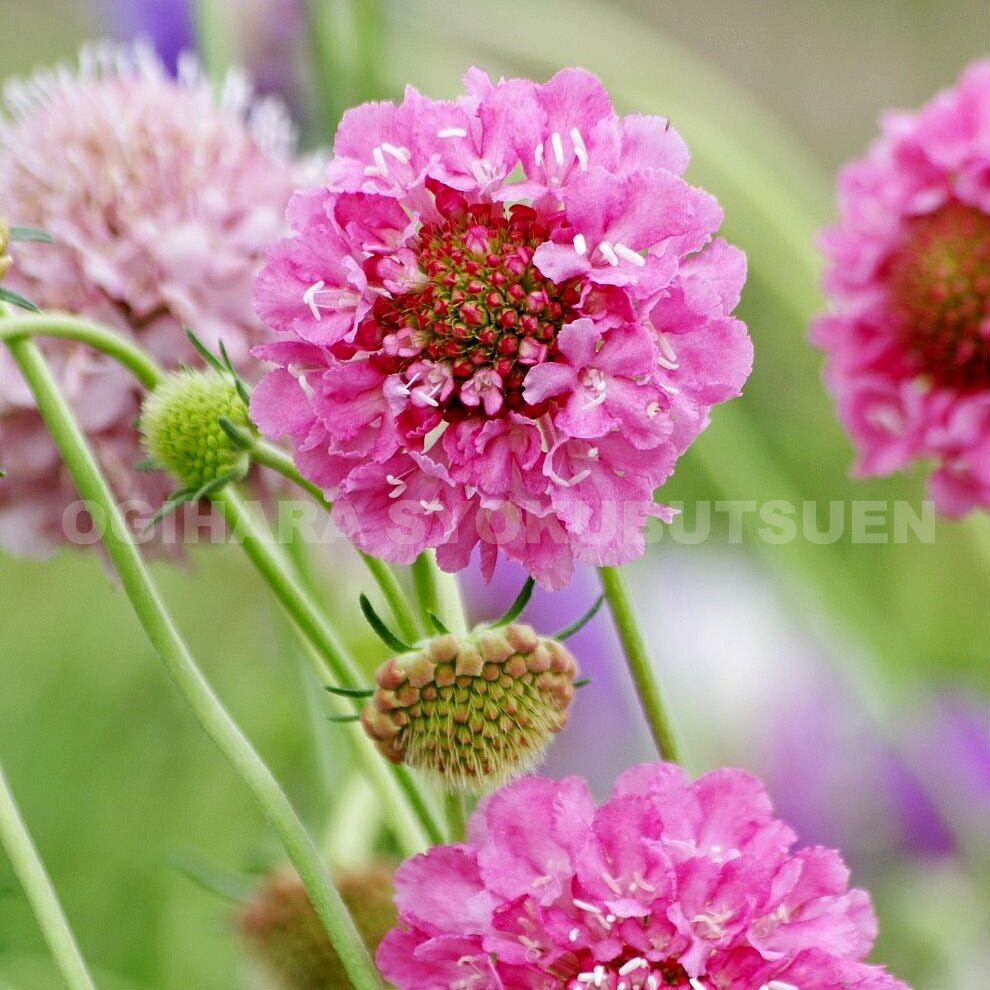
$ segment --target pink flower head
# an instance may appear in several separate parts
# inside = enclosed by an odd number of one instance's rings
[[[0,184],[7,216],[15,223],[43,228],[54,236],[55,244],[19,244],[9,284],[45,309],[65,310],[111,324],[171,368],[196,358],[183,327],[192,327],[211,349],[223,341],[233,361],[245,368],[251,347],[270,336],[251,308],[250,293],[266,245],[285,230],[284,211],[301,169],[292,159],[293,133],[284,111],[277,102],[253,102],[246,79],[232,72],[217,99],[212,85],[188,58],[182,60],[177,81],[145,46],[84,48],[77,73],[63,68],[7,83],[0,119]],[[77,497],[15,366],[0,348],[0,462],[8,474],[0,482],[0,546],[27,553],[43,552],[64,541],[63,512]],[[130,374],[108,359],[82,346],[47,343],[60,383],[122,499],[135,499],[148,517],[174,484],[162,473],[138,474],[133,465],[142,458],[133,424],[141,395]]]
[[[889,474],[920,458],[935,462],[929,485],[939,510],[954,517],[977,507],[990,508],[990,61],[981,61],[966,69],[954,87],[941,93],[915,113],[888,113],[881,117],[881,135],[863,159],[847,164],[838,177],[839,222],[821,237],[828,264],[824,284],[833,308],[813,324],[812,339],[827,352],[826,378],[837,399],[838,413],[859,451],[856,471],[862,475]]]
[[[395,881],[400,924],[386,936],[376,955],[383,974],[401,990],[835,990],[907,990],[904,984],[862,960],[874,940],[876,924],[867,893],[848,889],[848,872],[837,852],[819,847],[791,851],[794,834],[776,818],[760,782],[742,771],[722,768],[693,781],[675,765],[656,763],[631,768],[620,776],[609,799],[597,808],[582,779],[520,778],[481,802],[471,819],[468,843],[434,848],[404,863]]]
[[[368,103],[344,114],[323,188],[297,193],[288,214],[296,235],[275,245],[255,287],[256,306],[279,340],[254,352],[277,365],[256,390],[251,412],[264,433],[292,437],[300,470],[331,493],[341,527],[363,551],[405,563],[430,546],[448,571],[463,567],[480,541],[483,568],[490,574],[499,550],[522,563],[548,588],[566,585],[576,560],[617,565],[641,553],[646,517],[667,514],[652,499],[680,455],[707,423],[710,406],[738,394],[752,363],[746,328],[731,315],[745,277],[744,255],[713,236],[722,219],[715,199],[680,178],[689,158],[684,143],[661,117],[617,116],[599,80],[582,70],[564,69],[542,86],[519,78],[494,82],[474,68],[466,76],[467,93],[451,103],[431,100],[409,88],[402,104]]]

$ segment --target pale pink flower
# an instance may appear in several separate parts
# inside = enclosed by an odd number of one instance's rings
[[[467,843],[436,847],[404,863],[395,879],[399,924],[383,940],[376,957],[384,975],[401,990],[821,990],[907,990],[880,967],[863,963],[877,929],[867,893],[848,887],[848,872],[837,852],[819,847],[790,851],[796,836],[776,818],[760,782],[742,771],[722,768],[693,781],[675,765],[655,763],[637,766],[621,774],[609,799],[598,808],[579,777],[558,781],[535,777],[520,778],[481,802],[472,817]]]
[[[680,178],[689,158],[684,143],[662,117],[617,116],[599,80],[584,71],[568,68],[541,85],[520,79],[493,81],[477,68],[466,75],[466,94],[451,102],[432,101],[410,88],[401,104],[373,103],[348,111],[340,125],[324,187],[297,193],[287,214],[296,235],[274,246],[255,287],[256,306],[279,340],[254,352],[279,366],[258,385],[252,406],[253,417],[269,436],[291,436],[300,470],[330,493],[340,526],[362,550],[404,564],[432,546],[445,570],[462,569],[479,541],[483,569],[490,574],[499,551],[523,563],[547,588],[566,585],[576,560],[615,565],[641,554],[646,517],[668,513],[652,499],[687,446],[707,424],[710,406],[738,394],[751,366],[751,345],[744,326],[732,316],[746,272],[743,254],[714,236],[722,217],[714,198]]]
[[[0,187],[11,222],[43,228],[54,236],[55,244],[20,244],[8,283],[43,308],[65,310],[111,324],[171,368],[196,357],[183,329],[190,326],[211,349],[222,340],[234,362],[246,368],[251,347],[269,337],[250,304],[251,287],[267,244],[284,231],[284,210],[301,170],[292,157],[294,137],[284,110],[275,101],[253,102],[245,77],[229,74],[218,97],[192,61],[183,59],[175,81],[148,48],[104,46],[84,49],[77,72],[64,67],[7,83],[0,123]],[[8,473],[0,482],[0,544],[16,552],[40,553],[64,542],[63,513],[77,496],[14,365],[0,348],[0,463]],[[174,484],[163,473],[139,474],[133,467],[142,457],[133,425],[141,394],[130,374],[106,358],[78,345],[45,343],[60,382],[122,500],[133,499],[153,512]]]
[[[971,64],[953,87],[939,94],[915,113],[885,113],[881,118],[881,134],[864,158],[846,165],[838,179],[839,221],[821,237],[828,264],[824,282],[832,310],[815,321],[811,336],[828,354],[826,378],[837,399],[838,413],[858,449],[857,474],[886,475],[920,459],[934,463],[929,487],[940,511],[955,517],[977,507],[990,508],[990,61]]]

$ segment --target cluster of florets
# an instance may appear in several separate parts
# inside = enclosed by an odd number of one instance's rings
[[[376,956],[385,976],[401,990],[811,990],[907,990],[904,984],[863,960],[875,937],[875,920],[866,892],[848,889],[848,872],[837,852],[818,847],[791,851],[794,833],[776,818],[759,782],[741,771],[722,769],[692,781],[673,764],[645,764],[622,773],[609,799],[597,808],[583,780],[521,778],[482,801],[471,820],[468,843],[436,847],[400,866],[395,882],[400,924],[383,941]]]
[[[0,183],[8,216],[52,234],[54,244],[23,244],[5,284],[47,310],[64,310],[110,324],[170,369],[197,356],[183,329],[191,326],[212,351],[222,340],[232,361],[248,375],[249,349],[270,336],[250,306],[251,287],[267,245],[285,231],[284,209],[305,167],[292,157],[294,138],[285,110],[272,101],[254,102],[245,78],[232,72],[219,93],[187,56],[174,80],[148,48],[104,46],[84,49],[77,73],[63,68],[6,83],[0,117]],[[0,484],[0,545],[17,552],[42,553],[63,541],[62,513],[78,497],[13,362],[0,350],[0,446],[7,475]],[[171,482],[161,474],[134,471],[141,454],[134,425],[141,393],[130,374],[110,359],[78,344],[50,343],[45,346],[63,392],[93,445],[120,499],[154,509],[163,502]]]
[[[865,475],[888,474],[922,458],[935,462],[930,486],[939,509],[956,516],[976,507],[990,507],[990,113],[990,61],[969,66],[953,88],[940,94],[915,113],[890,113],[881,118],[882,134],[865,157],[844,167],[839,180],[839,222],[822,238],[829,265],[824,282],[833,310],[815,322],[812,337],[828,352],[827,379],[838,400],[838,412],[860,452],[856,470]]]
[[[491,789],[534,766],[555,733],[565,726],[578,672],[573,655],[556,639],[539,637],[528,624],[512,623],[503,626],[481,627],[465,637],[446,634],[434,637],[421,647],[389,659],[376,671],[376,691],[362,712],[362,723],[383,754],[394,762],[403,762],[428,774],[443,790],[477,792]]]
[[[427,547],[435,547],[442,568],[460,570],[480,541],[483,567],[490,572],[499,550],[520,561],[548,588],[566,585],[576,559],[596,564],[619,564],[641,553],[646,517],[665,512],[652,498],[688,444],[707,425],[710,406],[738,394],[751,366],[751,345],[743,325],[731,315],[746,274],[743,253],[713,237],[723,217],[714,198],[680,178],[689,160],[684,142],[662,117],[617,116],[598,79],[580,70],[563,70],[542,86],[519,78],[494,82],[478,69],[467,74],[465,95],[452,102],[433,101],[408,88],[403,104],[373,103],[349,111],[342,120],[323,187],[297,193],[287,214],[296,235],[275,245],[254,289],[257,309],[279,338],[254,353],[280,366],[263,379],[253,397],[252,414],[265,434],[292,437],[299,468],[334,499],[337,524],[363,551],[407,564]]]

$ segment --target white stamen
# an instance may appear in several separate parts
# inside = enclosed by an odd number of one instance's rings
[[[616,879],[609,874],[603,871],[600,875],[601,880],[618,896],[621,896],[622,891],[620,886]],[[602,387],[604,387],[604,383],[602,383]]]
[[[390,474],[386,476],[386,480],[390,485],[394,486],[389,495],[390,499],[398,498],[405,490],[407,486],[405,482],[399,477]]]
[[[690,978],[689,983],[693,990],[709,990],[696,978]]]
[[[602,912],[597,906],[588,902],[575,898],[573,901],[574,906],[584,911],[601,915]]]
[[[636,957],[631,959],[618,969],[618,976],[624,976],[629,974],[640,968],[649,966],[646,960],[640,957]]]
[[[615,253],[638,267],[643,267],[646,263],[646,259],[636,251],[623,244],[619,243],[614,246]]]
[[[544,146],[542,142],[534,148],[534,160],[537,167],[542,166],[544,154]]]
[[[437,137],[442,139],[447,138],[462,138],[467,136],[467,132],[465,129],[457,127],[447,127],[437,132]]]
[[[657,337],[658,345],[665,358],[675,366],[678,360],[677,355],[665,334],[658,332]]]
[[[659,978],[654,974],[651,973],[647,978],[644,990],[660,990]]]
[[[420,506],[428,513],[435,513],[442,512],[444,508],[443,503],[438,499],[434,499],[429,501],[425,500],[420,500]]]
[[[562,140],[560,134],[557,132],[553,132],[551,136],[551,143],[555,160],[556,160],[558,166],[562,166],[564,163],[564,156]]]
[[[587,253],[587,243],[584,235],[577,233],[573,239],[573,244],[575,251],[578,255],[583,256]]]
[[[655,418],[660,410],[660,404],[656,401],[649,403],[646,409],[646,412],[649,419]]]
[[[569,133],[574,147],[574,153],[578,160],[580,169],[585,172],[588,167],[588,153],[581,134],[577,127],[572,127]]]
[[[314,298],[316,293],[324,287],[325,283],[322,281],[317,281],[310,286],[303,294],[303,301],[309,308],[314,318],[319,321],[322,317]]]
[[[490,164],[486,161],[482,160],[473,160],[470,165],[472,174],[481,187],[487,185],[493,180],[493,171]]]
[[[408,163],[411,156],[409,150],[400,146],[396,146],[389,143],[382,143],[380,147],[383,151],[387,153],[404,164]]]
[[[580,935],[580,930],[577,928],[572,928],[568,934],[568,940],[572,943],[576,942]]]
[[[584,469],[576,474],[568,481],[564,482],[566,487],[571,487],[578,484],[591,475],[591,469]],[[604,919],[609,922],[610,922],[615,920],[614,916],[609,915]]]
[[[798,988],[791,984],[783,981],[773,980],[766,985],[766,990],[798,990]]]
[[[372,151],[372,156],[379,175],[384,176],[388,174],[388,166],[385,159],[382,147],[378,146]]]
[[[614,267],[619,264],[619,259],[612,245],[606,241],[602,241],[598,247],[599,250],[609,264]]]

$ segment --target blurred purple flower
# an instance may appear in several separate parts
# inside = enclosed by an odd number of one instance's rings
[[[287,102],[296,117],[301,94],[300,61],[297,52],[304,38],[305,20],[302,0],[228,0],[236,33],[232,43],[237,54],[235,61],[247,70],[259,95],[277,94]],[[105,31],[116,40],[128,41],[142,35],[148,39],[174,75],[180,51],[197,49],[197,41],[192,0],[91,0]]]
[[[197,46],[192,12],[188,0],[93,0],[97,14],[109,35],[119,41],[128,41],[142,35],[150,41],[170,72],[175,73],[179,54],[184,50],[192,50]]]

